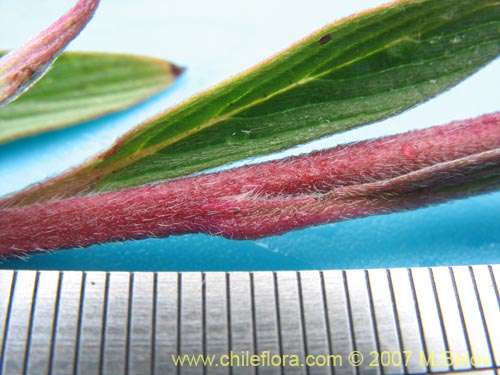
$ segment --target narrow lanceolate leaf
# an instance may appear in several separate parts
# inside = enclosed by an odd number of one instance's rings
[[[53,24],[33,39],[18,49],[10,53],[0,60],[0,106],[1,106],[17,98],[43,75],[58,55],[81,31],[92,17],[98,5],[99,0],[80,0],[74,7]],[[18,23],[22,25],[22,20]]]
[[[407,0],[398,2],[348,18],[328,26],[266,62],[196,97],[144,124],[125,136],[111,149],[80,168],[3,202],[7,207],[78,194],[119,189],[186,175],[247,157],[273,152],[320,137],[388,117],[430,98],[456,84],[500,54],[500,3],[492,0]]]
[[[89,245],[103,242],[201,232],[237,239],[255,239],[313,225],[414,208],[481,193],[500,188],[500,112],[442,126],[339,147],[310,154],[217,173],[176,180],[155,185],[62,200],[0,211],[0,255],[22,254],[38,250],[49,250]]]
[[[0,143],[26,135],[75,124],[126,108],[143,100],[163,89],[172,83],[183,70],[167,61],[139,56],[112,54],[67,52],[62,54],[45,77],[19,99],[0,108]]]

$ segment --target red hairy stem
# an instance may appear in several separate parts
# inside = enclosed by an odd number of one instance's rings
[[[500,112],[468,120],[453,122],[447,125],[337,147],[332,149],[212,174],[196,176],[143,187],[0,210],[0,255],[24,254],[32,251],[87,246],[97,243],[202,232],[237,239],[253,239],[314,225],[414,208],[489,191],[500,187]]]
[[[92,17],[99,3],[99,0],[80,0],[74,7],[41,33],[18,49],[9,53],[0,60],[0,106],[4,105],[18,97],[41,77],[59,54],[82,30]]]

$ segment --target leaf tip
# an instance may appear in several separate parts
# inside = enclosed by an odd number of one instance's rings
[[[175,78],[177,78],[185,72],[186,68],[187,67],[177,65],[172,63],[171,66],[171,71]]]

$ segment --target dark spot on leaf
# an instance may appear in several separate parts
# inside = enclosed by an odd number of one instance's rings
[[[319,43],[320,45],[324,45],[325,44],[331,40],[331,35],[329,34],[327,34],[323,36],[319,39]]]
[[[13,75],[13,80],[14,82],[19,81],[23,81],[19,83],[23,83],[31,78],[35,72],[34,70],[29,67],[25,67],[18,71]]]
[[[236,207],[237,208],[233,208],[233,214],[236,215],[240,213],[240,209]]]

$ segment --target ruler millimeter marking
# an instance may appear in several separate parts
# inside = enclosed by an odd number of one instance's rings
[[[111,272],[0,271],[0,374],[318,374],[421,374],[428,373],[500,375],[500,265],[485,266],[333,271],[204,273],[192,272],[181,273]],[[172,357],[185,356],[215,358],[213,366],[176,366]],[[294,355],[303,365],[312,358],[317,366],[275,366]],[[219,360],[230,353],[234,353],[232,369]],[[260,367],[253,367],[248,360],[253,354],[261,357]],[[352,354],[365,359],[353,365]],[[326,363],[327,355],[336,355]],[[269,359],[263,357],[267,350]]]

